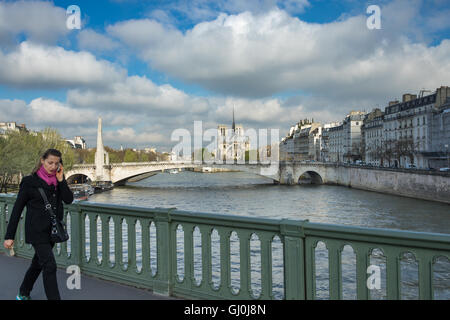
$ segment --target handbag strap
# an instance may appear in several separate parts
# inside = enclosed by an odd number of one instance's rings
[[[42,188],[38,188],[39,192],[40,192],[42,197],[44,200],[45,205],[45,209],[49,211],[51,216],[54,217],[55,217],[55,215],[51,207],[51,205],[48,200],[45,194],[45,193]]]

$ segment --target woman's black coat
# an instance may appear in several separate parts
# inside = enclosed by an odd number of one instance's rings
[[[72,203],[74,198],[72,192],[69,188],[66,180],[64,176],[62,181],[57,184],[56,191],[54,185],[49,185],[35,173],[31,175],[23,177],[20,187],[8,224],[5,240],[15,238],[17,228],[23,208],[26,206],[25,230],[25,242],[33,244],[50,242],[51,226],[51,221],[49,212],[45,210],[44,200],[39,192],[38,188],[42,187],[53,210],[59,220],[63,220],[63,207],[62,200],[67,204]]]

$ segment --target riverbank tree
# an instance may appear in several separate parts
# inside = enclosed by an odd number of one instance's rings
[[[62,137],[56,129],[46,128],[39,132],[15,131],[7,131],[4,135],[0,136],[0,193],[8,193],[8,187],[17,188],[23,176],[29,175],[37,164],[41,156],[47,149],[52,148],[61,151],[64,162],[64,169],[69,171],[74,162],[74,154],[73,150]]]

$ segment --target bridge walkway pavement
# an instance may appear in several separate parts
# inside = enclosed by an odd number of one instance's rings
[[[85,275],[81,272],[81,289],[68,289],[66,283],[69,276],[66,272],[65,268],[57,268],[57,274],[58,286],[60,291],[61,299],[66,300],[179,300],[178,298],[161,296],[156,294],[149,290],[137,288],[130,286]],[[8,256],[0,252],[0,300],[14,300],[18,292],[20,285],[27,270],[32,260],[24,258]],[[31,293],[32,300],[47,300],[43,285],[42,272],[36,281],[33,289]]]

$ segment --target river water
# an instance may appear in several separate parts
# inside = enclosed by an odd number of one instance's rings
[[[216,173],[199,173],[183,171],[177,174],[161,173],[141,181],[127,184],[109,191],[91,196],[87,202],[107,203],[145,207],[175,207],[180,210],[271,218],[308,219],[313,222],[440,233],[450,233],[450,206],[445,204],[359,190],[338,186],[316,185],[276,185],[269,179],[242,172]],[[402,263],[401,292],[404,299],[418,299],[417,278],[418,265],[413,256],[406,256]],[[351,247],[345,247],[342,256],[343,298],[352,299],[356,298],[355,269],[355,257]],[[434,281],[435,299],[450,299],[450,263],[443,258],[434,265]],[[328,272],[327,251],[322,243],[316,249],[317,299],[328,299]],[[276,298],[282,298],[283,284],[281,243],[275,241],[273,248],[273,293]],[[369,290],[372,299],[386,299],[385,262],[381,252],[374,252],[369,263],[381,266],[381,288]],[[236,291],[239,287],[239,249],[237,237],[231,239],[231,252],[232,286]],[[260,291],[260,261],[254,253],[259,250],[252,238],[252,288],[256,297]],[[200,234],[196,231],[194,235],[194,264],[196,279],[202,276],[197,266],[201,267],[200,240]],[[178,249],[178,271],[180,278],[184,277],[181,229],[178,237],[180,245]],[[218,261],[213,261],[213,282],[218,283],[220,274]],[[217,235],[213,233],[213,260],[218,253]],[[140,254],[140,245],[138,245],[138,257]]]

